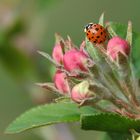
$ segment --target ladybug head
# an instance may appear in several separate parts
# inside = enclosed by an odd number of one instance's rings
[[[86,25],[84,29],[85,32],[92,27],[93,23],[90,23]]]

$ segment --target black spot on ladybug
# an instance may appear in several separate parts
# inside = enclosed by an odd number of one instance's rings
[[[89,35],[87,32],[87,37]]]
[[[100,36],[97,36],[97,38],[100,38]]]
[[[96,43],[96,41],[93,42]]]
[[[101,26],[100,29],[103,29]]]
[[[100,28],[95,28],[96,31],[100,30],[98,29]]]
[[[95,39],[95,43],[99,42],[97,41],[99,40]]]
[[[102,41],[99,42],[102,43]]]
[[[105,37],[106,39],[106,34]]]
[[[96,27],[96,24],[94,24],[94,27]]]
[[[104,32],[101,32],[101,36],[103,33]]]
[[[91,38],[93,39],[95,37],[92,36]]]
[[[88,32],[90,33],[90,29]]]
[[[88,39],[91,40],[91,38]]]

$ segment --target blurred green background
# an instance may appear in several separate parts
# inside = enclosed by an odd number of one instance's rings
[[[50,102],[53,97],[54,96],[35,86],[33,83],[51,81],[54,73],[54,67],[48,61],[37,54],[37,50],[45,51],[51,54],[54,43],[54,33],[56,32],[60,33],[64,37],[70,35],[76,45],[80,44],[84,38],[84,34],[83,29],[84,25],[90,22],[97,22],[99,17],[102,12],[105,12],[106,21],[110,20],[126,24],[129,19],[133,22],[134,30],[138,32],[140,31],[139,9],[140,1],[138,0],[119,0],[115,1],[111,0],[0,0],[0,140],[67,140],[83,140],[87,139],[102,140],[109,139],[104,132],[95,132],[91,131],[89,132],[80,130],[79,125],[75,124],[65,125],[63,124],[50,127],[32,130],[20,134],[12,135],[5,135],[4,130],[10,122],[16,118],[20,114],[32,107],[42,103]]]

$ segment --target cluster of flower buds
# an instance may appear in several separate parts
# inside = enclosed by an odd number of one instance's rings
[[[94,44],[87,39],[83,42],[79,48],[75,45],[74,45],[69,36],[65,41],[61,36],[56,33],[56,42],[52,53],[52,57],[45,53],[38,52],[49,59],[56,67],[56,72],[54,78],[54,83],[37,83],[42,87],[57,93],[62,96],[68,98],[72,101],[82,106],[86,105],[91,106],[104,112],[112,112],[116,113],[133,118],[140,118],[139,114],[140,108],[140,103],[138,99],[138,92],[139,88],[138,83],[133,71],[133,67],[131,59],[132,35],[132,25],[130,21],[128,25],[127,35],[126,40],[117,35],[109,24],[107,24],[106,29],[110,37],[104,43],[100,44]]]

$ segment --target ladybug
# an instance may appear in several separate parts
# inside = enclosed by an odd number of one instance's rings
[[[100,44],[105,42],[108,37],[108,35],[107,31],[104,27],[99,24],[90,23],[85,26],[85,30],[84,30],[86,33],[86,35],[90,42],[97,44]]]

